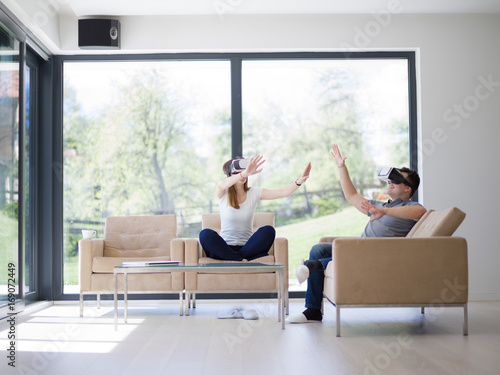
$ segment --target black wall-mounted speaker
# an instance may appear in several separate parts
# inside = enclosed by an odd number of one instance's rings
[[[120,23],[118,20],[110,19],[80,19],[78,22],[78,44],[81,49],[120,49]]]

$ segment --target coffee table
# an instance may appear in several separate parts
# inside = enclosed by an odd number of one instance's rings
[[[123,274],[124,280],[124,288],[123,292],[124,298],[124,322],[127,323],[127,297],[128,291],[127,278],[128,274],[168,273],[177,272],[197,272],[210,271],[210,273],[236,273],[259,272],[275,272],[277,280],[277,288],[276,288],[278,304],[278,322],[282,322],[282,329],[285,330],[285,316],[283,278],[284,276],[283,265],[279,264],[268,264],[247,262],[245,263],[219,263],[197,264],[186,264],[182,263],[163,265],[131,266],[118,266],[114,268],[114,318],[115,330],[117,329],[118,313],[118,286],[117,279],[119,274]],[[181,313],[183,308],[182,294],[180,298],[181,308]],[[189,293],[186,293],[186,297],[189,298]],[[189,299],[186,306],[189,307]]]

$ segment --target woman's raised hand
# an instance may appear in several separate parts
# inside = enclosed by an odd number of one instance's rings
[[[254,175],[259,173],[264,169],[260,168],[265,161],[261,155],[257,155],[257,156],[251,158],[249,164],[245,170],[245,171],[241,172],[241,176],[245,178],[249,176]]]
[[[300,184],[304,184],[302,183],[306,182],[309,177],[312,166],[310,162],[309,162],[304,171],[302,175],[297,181]]]

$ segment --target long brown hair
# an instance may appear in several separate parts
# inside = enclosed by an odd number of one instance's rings
[[[237,196],[236,187],[235,189],[234,185],[228,188],[228,199],[230,206],[236,209],[239,209],[240,207],[238,203]],[[241,159],[241,157],[236,157],[238,158],[231,159],[224,163],[223,167],[222,168],[224,173],[228,178],[229,176],[228,171],[231,164],[233,160]],[[247,179],[244,184],[244,191],[246,192],[251,189],[248,185],[248,179]]]

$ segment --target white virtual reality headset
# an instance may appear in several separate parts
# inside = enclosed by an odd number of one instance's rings
[[[385,167],[380,170],[378,174],[378,178],[386,182],[391,182],[394,184],[399,184],[404,183],[413,189],[415,188],[412,183],[406,180],[404,176],[400,173],[398,169],[393,167]]]
[[[229,167],[227,171],[227,175],[236,174],[241,172],[245,170],[249,164],[250,163],[250,159],[236,159],[234,160],[233,160]]]

